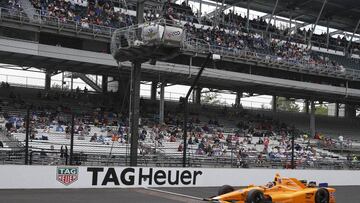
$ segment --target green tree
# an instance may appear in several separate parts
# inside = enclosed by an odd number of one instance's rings
[[[202,93],[201,98],[201,103],[204,104],[217,105],[221,105],[222,103],[219,98],[221,96],[218,93],[214,92],[204,92],[206,93]]]
[[[276,99],[277,109],[281,111],[298,112],[300,112],[300,108],[298,104],[293,100],[288,100],[287,98],[283,97],[277,97]]]
[[[328,106],[321,104],[321,105],[316,107],[315,110],[315,114],[320,115],[328,115]]]

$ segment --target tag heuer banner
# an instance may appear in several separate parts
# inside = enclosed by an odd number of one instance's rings
[[[79,170],[78,167],[57,167],[57,172],[56,177],[59,182],[64,184],[65,185],[69,185],[74,182],[78,180],[78,174]]]

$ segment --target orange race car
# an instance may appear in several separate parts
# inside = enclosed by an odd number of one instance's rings
[[[222,186],[219,190],[218,196],[204,200],[214,203],[335,203],[335,189],[331,188],[328,188],[326,183],[320,184],[318,188],[315,182],[310,182],[307,185],[306,181],[300,181],[294,178],[287,178],[281,177],[277,174],[273,182],[270,182],[264,186],[257,186],[251,185],[246,188],[236,190],[232,187],[228,185]]]

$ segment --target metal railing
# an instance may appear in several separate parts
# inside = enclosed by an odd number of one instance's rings
[[[211,45],[208,43],[204,44],[204,40],[191,38],[187,38],[185,44],[184,42],[183,50],[192,52],[201,53],[207,53],[208,49],[203,47],[210,47],[210,52],[214,53],[219,54],[224,57],[250,62],[255,62],[257,63],[262,62],[267,64],[265,65],[275,66],[281,68],[299,70],[307,73],[311,72],[320,74],[324,75],[328,75],[332,74],[338,77],[338,76],[349,77],[355,79],[360,79],[360,70],[346,68],[343,70],[338,66],[317,64],[311,63],[308,61],[304,60],[280,58],[280,57],[269,54],[264,54],[252,51],[226,47]]]
[[[267,158],[259,159],[255,156],[239,157],[237,150],[229,150],[225,156],[222,152],[215,152],[212,154],[199,155],[195,153],[194,147],[190,145],[187,161],[189,167],[231,168],[289,168],[291,162],[289,158]],[[98,166],[127,166],[130,160],[129,145],[125,144],[122,148],[122,152],[119,153],[113,152],[114,153],[96,152],[96,146],[93,146],[93,151],[84,151],[74,150],[73,161],[73,165]],[[178,149],[162,147],[157,148],[153,147],[143,148],[139,147],[138,166],[180,167],[182,166],[182,152],[176,152]],[[338,169],[336,170],[347,169],[356,170],[360,169],[360,162],[348,160],[332,159],[304,160],[297,157],[295,161],[297,169]],[[68,153],[57,150],[53,150],[37,148],[30,148],[29,159],[29,164],[34,165],[66,165],[70,164],[70,158]],[[0,148],[0,164],[24,164],[24,149],[6,148],[8,149]],[[106,146],[110,149],[111,146]],[[78,147],[80,145],[73,145]]]
[[[42,11],[38,10],[34,13],[36,13],[33,18],[29,18],[24,12],[16,9],[0,8],[0,19],[4,19],[11,20],[15,21],[21,24],[25,24],[27,23],[33,25],[39,26],[41,28],[47,27],[50,28],[55,29],[60,32],[68,30],[77,34],[83,33],[92,35],[94,38],[98,37],[102,37],[111,38],[112,34],[118,28],[115,28],[87,23],[83,23],[67,19],[61,19],[56,17],[52,17],[47,15],[41,15]]]
[[[277,60],[278,56],[272,56],[268,54],[263,54],[252,51],[248,51],[210,45],[203,40],[187,38],[183,44],[183,50],[197,52],[206,53],[210,50],[211,52],[220,54],[225,57],[234,58],[248,61],[252,60],[255,61],[262,60],[270,65],[288,67],[305,72],[312,72],[324,75],[332,74],[336,76],[341,76],[356,79],[360,79],[360,71],[358,70],[347,68],[344,71],[335,66],[327,65],[312,64],[304,60],[297,60],[285,59]],[[79,22],[44,15],[36,14],[33,19],[38,19],[38,24],[30,21],[30,19],[26,16],[24,12],[14,9],[0,8],[0,20],[3,19],[15,20],[21,23],[27,23],[41,27],[49,26],[50,27],[56,29],[60,32],[66,30],[75,31],[77,34],[82,33],[86,33],[91,35],[95,38],[100,36],[110,38],[117,35],[113,35],[116,29],[109,27],[90,24],[82,24]],[[133,42],[137,39],[135,29],[138,25],[128,27],[119,29],[118,28],[117,33],[126,33],[134,38]],[[154,22],[165,23],[164,18]],[[38,11],[37,13],[42,13]]]

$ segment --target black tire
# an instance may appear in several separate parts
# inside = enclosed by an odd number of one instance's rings
[[[327,189],[323,188],[319,188],[316,193],[315,196],[315,203],[329,203],[329,193]]]
[[[232,186],[228,185],[224,185],[220,187],[218,191],[218,195],[222,195],[227,193],[235,191],[234,190],[234,188]]]
[[[250,190],[248,193],[245,203],[265,203],[265,197],[262,191],[254,189],[255,190]]]

